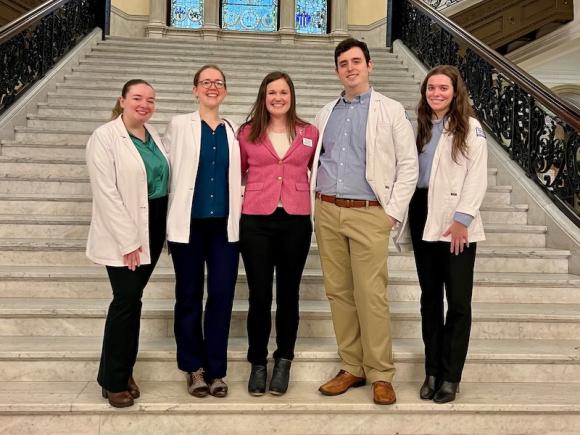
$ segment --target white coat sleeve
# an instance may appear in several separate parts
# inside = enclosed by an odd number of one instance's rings
[[[386,207],[385,211],[392,217],[401,223],[404,219],[409,203],[415,190],[418,177],[418,159],[414,133],[411,123],[406,116],[404,107],[401,105],[397,114],[393,117],[392,126],[392,132],[396,158],[396,176],[391,199]]]
[[[141,246],[138,228],[125,206],[116,184],[116,172],[114,155],[102,132],[95,131],[89,139],[86,150],[86,159],[89,172],[91,188],[96,211],[101,217],[100,221],[117,242],[120,252],[124,255],[134,251]]]
[[[467,171],[461,191],[460,200],[455,211],[473,216],[477,214],[485,196],[487,188],[487,139],[481,135],[476,134],[476,129],[472,124],[468,137],[468,150]],[[482,132],[481,127],[478,127]]]

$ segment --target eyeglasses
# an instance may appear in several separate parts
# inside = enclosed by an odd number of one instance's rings
[[[211,80],[207,79],[199,82],[199,83],[202,87],[207,89],[211,88],[212,85],[214,85],[216,89],[223,89],[225,86],[225,82],[221,80]]]

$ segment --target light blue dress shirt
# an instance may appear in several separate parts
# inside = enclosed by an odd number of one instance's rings
[[[320,164],[318,171],[316,191],[322,194],[336,196],[342,198],[366,200],[376,200],[376,196],[366,180],[366,131],[371,93],[370,89],[366,93],[359,95],[348,101],[341,97],[333,109],[324,131],[322,144],[323,148],[320,157]]]

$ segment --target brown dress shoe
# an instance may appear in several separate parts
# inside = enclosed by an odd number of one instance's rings
[[[132,396],[128,391],[124,391],[116,393],[110,392],[103,388],[102,391],[102,396],[107,399],[110,405],[116,408],[120,408],[129,407],[134,405],[134,401]]]
[[[134,400],[140,397],[140,390],[133,377],[134,376],[131,376],[128,381],[128,391]]]
[[[396,403],[396,397],[395,392],[390,382],[382,381],[378,381],[373,383],[373,399],[375,404],[382,405],[390,405]]]
[[[332,379],[326,383],[319,387],[319,391],[324,395],[329,396],[333,396],[342,394],[346,392],[349,388],[353,387],[359,387],[365,385],[367,379],[355,376],[348,372],[344,370],[340,370],[336,376]]]

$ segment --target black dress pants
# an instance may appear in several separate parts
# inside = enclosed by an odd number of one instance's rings
[[[149,239],[151,259],[151,264],[138,266],[134,272],[127,267],[117,267],[107,266],[107,272],[111,283],[113,294],[113,299],[109,307],[105,325],[102,351],[97,381],[102,387],[111,392],[127,391],[129,378],[132,374],[138,351],[141,308],[143,291],[153,271],[158,260],[164,244],[166,231],[167,197],[149,200]]]
[[[421,291],[422,334],[425,348],[425,367],[427,375],[437,377],[449,382],[460,382],[468,348],[472,316],[471,311],[474,266],[476,251],[476,243],[472,243],[458,255],[450,254],[450,242],[427,242],[422,240],[427,214],[427,189],[417,189],[409,205],[409,221],[416,265]],[[447,313],[444,317],[444,291],[447,301]]]
[[[276,270],[276,340],[277,348],[273,355],[274,359],[283,358],[293,361],[299,321],[299,288],[301,279],[311,242],[312,224],[308,215],[290,215],[280,206],[272,215],[242,215],[240,226],[240,247],[249,286],[249,307],[247,323],[248,340],[249,344],[247,358],[250,363],[263,365],[267,363],[269,337],[271,330],[271,307],[273,295],[273,275]]]

